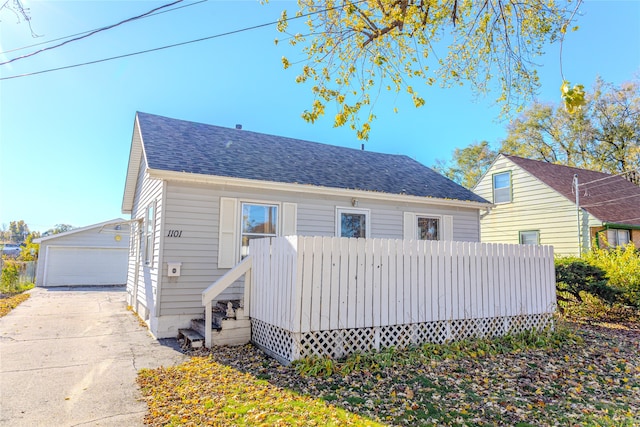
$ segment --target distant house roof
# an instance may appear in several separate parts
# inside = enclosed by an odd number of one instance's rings
[[[122,224],[126,225],[128,227],[127,221],[121,218],[117,218],[103,222],[82,227],[78,228],[74,228],[65,232],[43,236],[39,238],[33,240],[34,243],[41,243],[49,240],[62,238],[71,235],[89,230],[98,228],[102,229],[111,225],[116,226]]]
[[[417,196],[485,203],[489,203],[484,199],[407,156],[384,154],[234,129],[180,120],[138,112],[137,117],[144,153],[149,168],[158,170],[276,182]]]
[[[578,175],[580,206],[590,214],[605,223],[623,224],[636,226],[640,226],[640,187],[620,176],[533,160],[510,155],[504,156],[571,201],[575,201],[575,194],[573,182],[574,175]]]

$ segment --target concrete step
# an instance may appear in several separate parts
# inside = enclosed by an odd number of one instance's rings
[[[200,348],[204,346],[204,335],[190,328],[186,329],[179,329],[178,334],[178,340],[183,341],[181,346],[186,349],[189,348]]]

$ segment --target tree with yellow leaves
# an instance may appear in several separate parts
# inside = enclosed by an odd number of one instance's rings
[[[298,16],[305,16],[309,35],[290,34],[292,45],[302,44],[306,58],[296,81],[310,84],[315,100],[302,117],[312,123],[325,113],[327,104],[335,102],[338,111],[334,119],[334,126],[350,125],[361,139],[367,139],[374,118],[373,105],[380,90],[405,93],[412,98],[414,106],[421,107],[426,103],[419,87],[437,84],[445,86],[469,84],[476,93],[487,93],[496,83],[499,88],[497,99],[507,112],[512,107],[521,107],[540,86],[533,60],[543,53],[543,47],[549,43],[562,40],[581,0],[523,0],[516,2],[507,0],[326,0],[299,0]],[[284,12],[277,30],[288,32],[288,17]],[[288,68],[292,63],[283,57],[283,67]]]

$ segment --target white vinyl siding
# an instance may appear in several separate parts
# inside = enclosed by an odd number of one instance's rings
[[[481,221],[481,241],[491,243],[520,243],[520,231],[533,230],[538,230],[540,237],[540,245],[554,245],[554,253],[558,255],[576,255],[578,251],[578,224],[575,204],[528,173],[503,156],[499,156],[492,166],[473,190],[483,198],[491,199],[493,190],[492,185],[493,175],[506,170],[511,171],[511,179],[514,202],[496,205]]]
[[[258,189],[233,188],[184,183],[167,182],[163,229],[158,234],[163,238],[162,273],[162,289],[160,303],[160,316],[168,318],[174,316],[183,320],[186,327],[190,319],[202,316],[201,292],[236,265],[239,259],[239,210],[242,201],[280,204],[281,219],[279,235],[335,236],[337,207],[349,206],[351,198],[309,196],[303,193],[271,192],[266,194]],[[371,238],[403,239],[403,213],[407,208],[392,202],[360,200],[360,206],[370,210]],[[463,241],[479,241],[479,221],[478,210],[467,208],[449,208],[416,203],[416,211],[451,217],[453,239]],[[241,279],[224,292],[218,299],[240,299],[243,295],[243,283]],[[166,278],[166,265],[168,261],[181,262],[181,276],[176,278]],[[168,230],[182,230],[181,237],[167,237]],[[233,259],[227,257],[227,268],[218,264],[228,253],[233,254]],[[227,238],[220,227],[220,223],[226,223],[230,233]],[[219,217],[226,214],[229,210],[232,221]],[[234,248],[228,252],[224,247],[230,243]],[[172,336],[168,332],[156,331],[161,335]],[[221,210],[221,202],[227,206]]]
[[[130,295],[134,296],[135,300],[130,302],[134,310],[143,318],[148,317],[150,312],[155,312],[159,278],[158,271],[160,251],[162,236],[152,239],[152,256],[149,265],[145,265],[144,254],[145,223],[146,207],[155,202],[154,230],[161,230],[163,202],[163,182],[149,177],[146,171],[146,161],[142,157],[136,186],[134,202],[131,214],[131,219],[140,219],[131,225],[130,246],[127,281],[127,290]]]
[[[164,214],[163,239],[162,291],[160,301],[160,316],[183,316],[185,321],[203,316],[203,308],[201,302],[201,292],[208,286],[229,270],[217,268],[219,256],[218,247],[221,198],[215,192],[199,186],[179,185],[167,183],[166,202]],[[181,273],[179,277],[167,277],[167,262],[181,262]],[[241,288],[236,286],[229,290],[231,299],[241,296]],[[173,231],[169,237],[169,230]]]

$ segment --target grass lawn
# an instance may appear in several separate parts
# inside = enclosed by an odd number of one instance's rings
[[[284,367],[252,346],[215,348],[210,352],[195,353],[191,360],[179,366],[141,371],[137,379],[149,408],[145,420],[148,425],[196,426],[205,425],[228,426],[390,425],[397,426],[443,425],[572,426],[640,426],[640,324],[602,326],[568,324],[560,327],[560,332],[537,338],[529,336],[524,340],[510,338],[493,341],[471,341],[443,346],[427,345],[409,350],[390,350],[374,356],[359,356],[340,363],[325,360]]]

